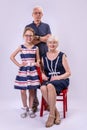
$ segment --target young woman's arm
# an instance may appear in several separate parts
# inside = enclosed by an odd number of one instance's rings
[[[20,64],[15,58],[18,53],[21,52],[21,47],[19,47],[11,54],[10,58],[14,64],[15,64],[19,67],[25,66],[27,64],[24,63]]]
[[[40,59],[39,50],[37,46],[36,57],[36,66],[40,66]]]

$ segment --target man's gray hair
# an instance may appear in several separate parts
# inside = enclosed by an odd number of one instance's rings
[[[33,9],[33,13],[34,11],[34,10],[38,9],[41,10],[42,14],[43,12],[43,8],[39,6],[35,6]]]

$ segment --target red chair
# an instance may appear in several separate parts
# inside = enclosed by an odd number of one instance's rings
[[[62,90],[62,92],[58,95],[57,96],[56,101],[62,101],[63,103],[63,117],[65,118],[66,117],[67,107],[67,93],[68,89],[66,89]],[[41,118],[43,115],[43,111],[46,110],[47,105],[43,97],[42,98],[41,105],[40,114]],[[62,98],[59,98],[60,97]]]
[[[39,67],[37,67],[37,70],[40,81],[42,84],[42,79],[41,68]]]
[[[67,107],[67,93],[68,89],[66,89],[62,90],[62,92],[58,95],[57,96],[56,101],[62,101],[63,103],[63,117],[65,118],[66,117]],[[43,111],[46,110],[47,106],[47,104],[42,96],[41,106],[40,113],[41,118],[43,115]],[[40,67],[37,67],[37,71],[39,76],[40,81],[42,84],[42,77]],[[62,98],[59,98],[60,97]]]

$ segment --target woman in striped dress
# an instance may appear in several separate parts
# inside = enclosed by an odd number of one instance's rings
[[[29,112],[30,117],[35,117],[35,115],[32,110],[32,108],[34,96],[35,89],[39,88],[40,87],[40,83],[39,78],[37,71],[36,66],[39,66],[40,60],[39,56],[39,52],[38,47],[33,44],[34,34],[35,36],[34,30],[32,28],[28,27],[26,27],[23,34],[23,37],[25,41],[25,43],[21,45],[12,53],[10,58],[13,62],[15,64],[19,67],[18,75],[16,77],[14,88],[17,89],[21,90],[21,96],[23,104],[23,109],[26,111],[20,115],[22,116],[20,117],[25,118],[28,114]],[[19,52],[20,54],[20,56],[22,61],[20,64],[15,58],[15,57]],[[27,101],[27,97],[26,90],[29,90],[29,98],[28,96],[29,102],[29,106],[28,108]]]

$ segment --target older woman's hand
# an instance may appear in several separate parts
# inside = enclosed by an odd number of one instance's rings
[[[42,74],[42,78],[45,82],[46,80],[47,82],[48,78],[43,72]]]
[[[51,76],[50,82],[51,81],[56,80],[60,80],[60,76],[57,75]]]

